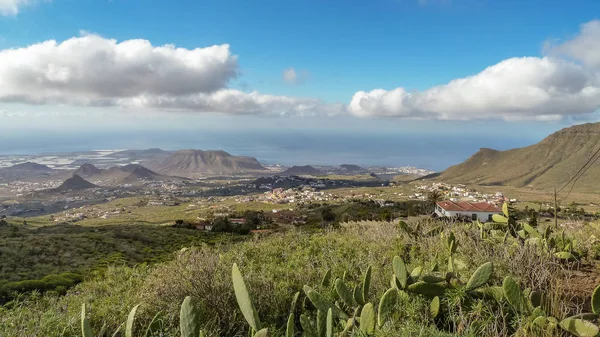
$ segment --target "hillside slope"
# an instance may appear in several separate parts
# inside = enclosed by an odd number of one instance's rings
[[[130,164],[122,166],[115,166],[108,169],[100,169],[91,164],[84,164],[74,172],[74,174],[95,181],[102,182],[102,185],[127,184],[140,184],[142,180],[145,181],[153,181],[157,180],[164,181],[175,181],[188,180],[185,178],[159,174],[139,164]]]
[[[471,157],[461,164],[453,166],[444,171],[437,179],[445,182],[487,185],[503,185],[521,187],[525,186],[543,189],[561,187],[578,171],[600,146],[600,123],[590,123],[562,129],[553,134],[536,144],[522,148],[500,151],[485,148],[481,149]],[[596,162],[578,181],[574,190],[584,191],[597,189],[600,185],[598,178],[600,174],[600,162]]]
[[[312,175],[314,176],[323,175],[323,172],[309,165],[304,165],[306,166],[293,166],[282,172],[278,174],[282,176],[301,175]]]
[[[264,171],[265,169],[254,157],[234,156],[224,151],[181,150],[174,153],[160,162],[151,164],[150,167],[159,173],[189,177],[195,176],[208,173],[215,174],[232,174],[253,172]]]
[[[70,178],[66,180],[58,187],[53,190],[59,192],[72,191],[76,191],[88,189],[93,188],[99,187],[89,182],[78,175],[75,174]]]

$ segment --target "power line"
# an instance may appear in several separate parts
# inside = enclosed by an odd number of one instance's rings
[[[585,173],[600,157],[599,155],[598,157],[596,157],[590,165],[576,178],[570,188],[567,194],[564,198],[565,199],[569,196],[573,189],[576,183]]]
[[[579,170],[564,186],[557,191],[557,193],[559,193],[566,188],[575,178],[575,183],[577,179],[578,180],[581,175],[578,175],[585,169],[586,172],[588,168],[589,170],[589,166],[586,170],[586,167],[594,158],[599,152],[600,154],[600,147],[588,160]],[[597,158],[593,161],[595,162],[598,158]],[[585,173],[584,171],[582,174]]]

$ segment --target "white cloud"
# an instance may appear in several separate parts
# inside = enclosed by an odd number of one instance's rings
[[[418,119],[466,120],[471,119],[540,120],[556,120],[564,117],[592,113],[600,108],[600,72],[595,68],[600,60],[597,53],[599,48],[596,36],[600,37],[600,23],[595,21],[582,26],[580,34],[572,40],[556,47],[573,57],[581,60],[583,64],[554,57],[533,57],[511,58],[489,67],[475,75],[454,80],[446,84],[433,87],[424,91],[410,92],[401,87],[391,90],[378,89],[367,92],[361,91],[354,94],[347,109],[355,116],[391,116]]]
[[[345,104],[328,104],[313,98],[299,98],[261,94],[256,91],[249,93],[231,89],[225,89],[212,93],[202,93],[182,96],[154,95],[141,95],[137,97],[123,99],[117,103],[121,106],[139,108],[153,108],[165,110],[174,110],[196,112],[216,112],[239,115],[263,114],[268,115],[299,115],[303,116],[314,115],[335,115],[345,113],[346,109]]]
[[[283,79],[286,83],[290,83],[291,84],[296,83],[298,76],[294,68],[288,68],[283,71]]]
[[[0,102],[37,104],[42,105],[62,104],[78,106],[110,106],[196,112],[210,112],[234,114],[301,115],[323,114],[330,115],[345,112],[345,104],[327,104],[317,99],[267,95],[255,92],[247,93],[226,88],[227,83],[238,73],[237,57],[231,54],[228,45],[191,49],[177,48],[171,45],[153,46],[148,40],[129,40],[120,42],[82,31],[83,36],[69,39],[63,42],[47,41],[18,49],[0,50]],[[301,76],[294,73],[294,80],[299,81]]]
[[[586,65],[592,67],[600,67],[600,20],[595,20],[581,25],[581,31],[576,37],[561,44],[554,46],[551,45],[547,47],[548,51],[553,54],[560,54],[568,56],[582,62]]]
[[[17,49],[8,49],[0,51],[0,101],[33,103],[37,104],[58,103],[81,105],[111,105],[119,99],[141,95],[185,95],[201,92],[212,92],[225,87],[229,80],[236,76],[237,66],[237,57],[231,54],[227,44],[193,49],[177,48],[171,45],[154,46],[147,40],[129,40],[120,42],[95,35],[88,35],[72,38],[61,43],[52,40]]]
[[[286,69],[283,72],[283,81],[288,84],[299,84],[303,83],[308,79],[309,75],[308,71],[303,70],[297,71],[295,68],[291,67]]]
[[[27,5],[30,5],[40,1],[37,0],[0,0],[0,16],[15,16],[19,13],[21,8]],[[51,0],[40,0],[43,1],[48,2]]]

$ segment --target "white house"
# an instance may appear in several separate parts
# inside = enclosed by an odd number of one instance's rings
[[[435,213],[441,217],[455,217],[459,216],[463,217],[467,217],[473,220],[477,220],[484,222],[492,221],[492,214],[502,214],[502,210],[491,204],[484,202],[464,202],[442,201],[436,203]]]

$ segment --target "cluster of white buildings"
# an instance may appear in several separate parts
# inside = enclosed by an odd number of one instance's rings
[[[56,188],[62,184],[62,180],[49,180],[47,181],[32,182],[24,181],[13,181],[6,184],[0,184],[0,187],[4,187],[12,194],[18,197],[22,196],[31,192],[39,191],[49,189]]]
[[[298,189],[294,188],[287,189],[277,188],[258,196],[254,200],[270,203],[284,204],[291,203],[297,203],[320,202],[329,201],[339,199],[339,197],[333,194],[320,191],[316,191],[314,187],[306,186]]]
[[[441,191],[443,198],[453,202],[465,201],[474,202],[483,202],[491,204],[499,204],[505,201],[516,202],[516,199],[506,199],[502,192],[486,193],[479,192],[473,189],[469,189],[464,185],[452,185],[439,182],[435,182],[435,183],[417,186],[416,191],[408,197],[414,199],[426,200],[429,192],[434,191]]]

